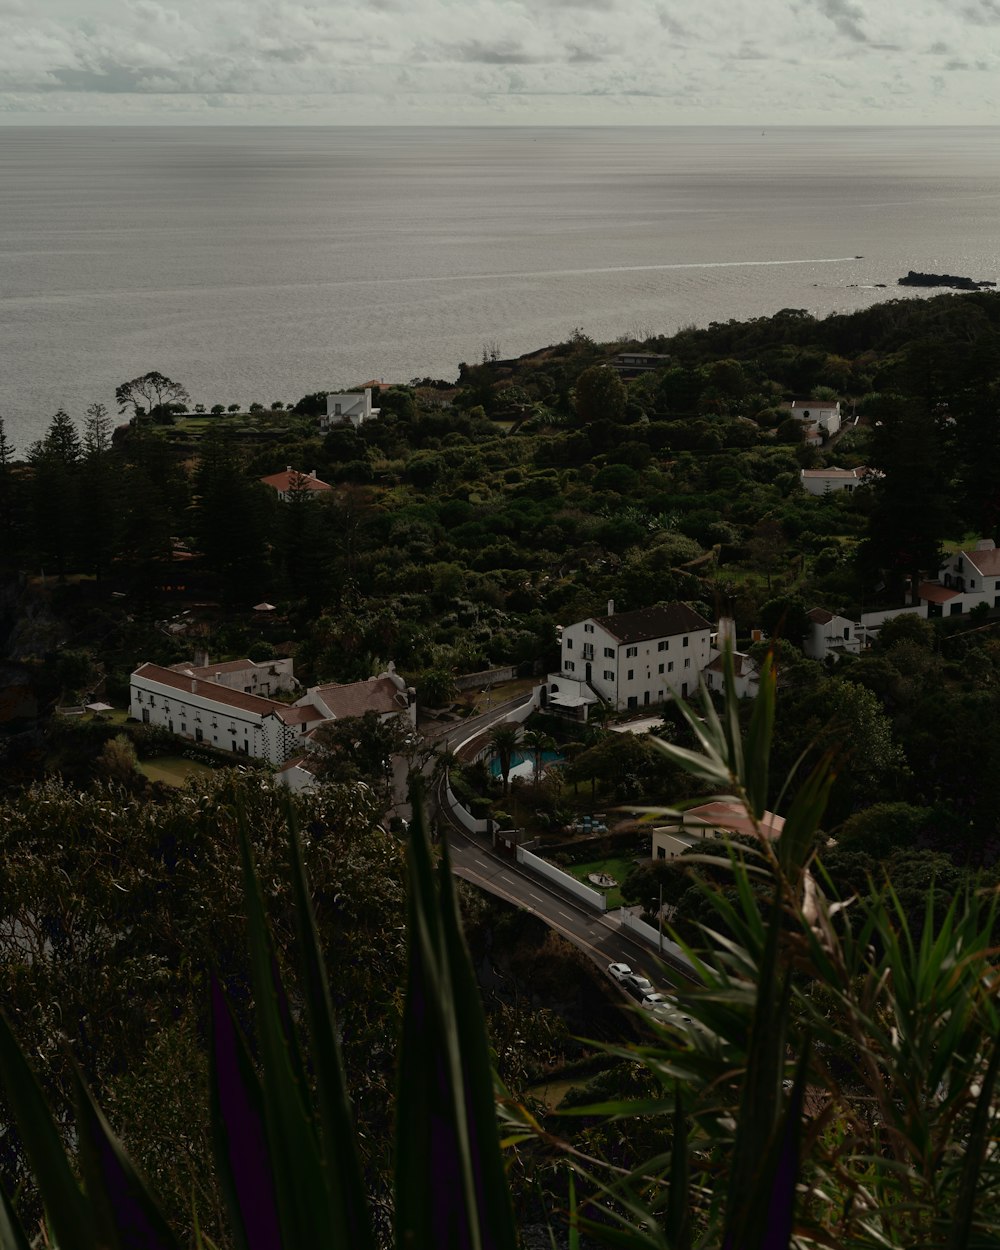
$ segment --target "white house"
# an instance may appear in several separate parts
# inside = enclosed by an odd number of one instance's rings
[[[866,644],[866,629],[860,624],[842,616],[816,606],[808,612],[809,626],[803,640],[803,651],[808,658],[821,661],[832,655],[859,654]]]
[[[793,399],[789,405],[791,415],[805,424],[806,430],[806,442],[812,445],[818,445],[824,442],[831,436],[839,431],[842,422],[840,401],[835,401],[812,399]]]
[[[266,697],[279,693],[287,693],[299,689],[299,684],[293,676],[293,660],[289,658],[269,660],[257,663],[245,658],[211,665],[206,654],[196,655],[194,663],[183,662],[170,666],[171,671],[217,684],[249,694],[254,694]]]
[[[362,391],[327,395],[327,410],[325,415],[320,417],[320,428],[325,430],[335,426],[348,424],[356,428],[368,420],[380,416],[380,409],[372,407],[372,387],[367,387]]]
[[[312,498],[333,490],[332,486],[318,479],[315,469],[306,474],[295,470],[290,466],[286,466],[286,471],[258,479],[265,485],[276,491],[280,499],[284,502],[294,495]]]
[[[759,690],[760,674],[757,666],[748,654],[733,650],[733,661],[734,691],[739,698],[755,698]],[[703,671],[705,683],[709,690],[721,694],[725,692],[725,663],[723,653],[715,655]]]
[[[302,750],[303,735],[326,719],[325,714],[313,704],[303,702],[293,707],[275,700],[224,685],[212,680],[146,663],[132,673],[130,685],[130,715],[137,720],[162,727],[171,733],[218,748],[278,765]]]
[[[865,476],[871,472],[865,467],[850,469],[843,469],[836,466],[822,469],[802,469],[800,475],[801,485],[808,493],[819,496],[840,492],[851,493],[863,483]]]
[[[785,819],[770,812],[765,812],[755,826],[745,807],[735,802],[711,802],[686,810],[679,824],[654,829],[652,835],[652,856],[654,860],[673,859],[708,838],[714,839],[738,834],[760,836],[772,841],[780,837]]]
[[[677,603],[615,614],[613,601],[608,604],[608,615],[589,618],[564,629],[561,644],[561,674],[549,678],[549,697],[560,677],[583,681],[616,711],[660,704],[671,694],[686,696],[695,690],[700,674],[711,658],[712,624],[688,606]]]
[[[1000,552],[992,539],[980,539],[973,550],[965,549],[948,554],[940,569],[937,580],[921,583],[917,593],[929,616],[961,615],[984,603],[991,609],[1000,609]]]

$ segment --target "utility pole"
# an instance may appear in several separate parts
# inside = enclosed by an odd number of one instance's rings
[[[658,952],[662,957],[663,949],[663,889],[663,885],[661,881],[659,888],[658,929]]]

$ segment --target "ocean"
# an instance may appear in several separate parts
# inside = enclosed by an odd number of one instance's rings
[[[0,412],[19,451],[40,435],[59,406],[78,417],[95,400],[114,408],[114,386],[151,369],[170,375],[202,403],[292,402],[311,390],[340,389],[370,379],[455,378],[460,361],[478,361],[486,351],[508,356],[565,339],[577,328],[600,340],[672,332],[682,325],[758,316],[795,306],[819,315],[919,293],[894,287],[909,268],[999,279],[1000,128],[956,128],[192,128],[0,127]]]

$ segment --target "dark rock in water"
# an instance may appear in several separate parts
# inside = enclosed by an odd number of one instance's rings
[[[928,287],[945,287],[962,290],[977,290],[990,287],[995,287],[998,283],[991,281],[977,281],[970,278],[946,274],[933,274],[917,272],[910,270],[906,276],[898,280],[898,285]]]
[[[875,283],[874,286],[878,289],[884,289],[886,288],[886,284],[882,283]]]

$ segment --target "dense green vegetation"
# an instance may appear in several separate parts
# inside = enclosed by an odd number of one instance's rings
[[[49,719],[52,708],[94,694],[122,706],[130,670],[143,659],[172,664],[204,645],[215,658],[293,653],[301,680],[355,680],[393,660],[433,703],[451,698],[455,673],[508,663],[544,671],[558,662],[556,623],[681,598],[709,616],[733,614],[741,639],[760,624],[774,637],[781,692],[767,775],[729,771],[753,792],[752,810],[788,810],[781,782],[832,762],[835,774],[810,834],[823,866],[769,862],[763,879],[728,861],[643,868],[623,883],[624,896],[653,908],[662,888],[682,938],[703,947],[705,923],[733,945],[706,955],[716,1051],[637,1051],[595,1079],[592,1102],[629,1093],[679,1105],[702,1176],[701,1230],[725,1223],[719,1163],[734,1147],[724,1117],[747,1093],[754,990],[777,958],[790,977],[789,1053],[804,1055],[806,1033],[817,1039],[808,1082],[831,1092],[835,1113],[807,1136],[819,1188],[808,1216],[840,1245],[945,1245],[932,1204],[958,1202],[960,1143],[976,1130],[970,1089],[984,1074],[995,1010],[984,992],[996,924],[986,894],[1000,883],[1000,839],[994,789],[1000,762],[1000,643],[993,620],[895,621],[867,654],[826,667],[805,659],[799,646],[803,613],[816,604],[846,613],[899,603],[905,577],[935,569],[941,543],[1000,534],[1000,295],[980,293],[897,303],[819,322],[795,310],[648,342],[664,365],[627,382],[604,365],[622,345],[595,345],[583,335],[517,360],[462,365],[456,386],[426,380],[380,394],[381,419],[320,435],[321,394],[259,416],[142,414],[118,432],[96,404],[81,425],[57,413],[41,441],[17,455],[0,433],[0,649],[31,685],[41,729],[15,721],[0,737],[0,861],[5,912],[0,940],[6,1009],[62,1119],[70,1113],[73,1057],[185,1237],[198,1221],[224,1243],[225,1209],[211,1176],[207,1083],[208,954],[244,1027],[251,1016],[236,833],[238,807],[248,817],[282,968],[295,963],[284,812],[269,787],[223,769],[178,790],[143,780],[134,765],[177,745],[135,724]],[[380,1238],[392,1227],[391,1131],[404,958],[404,856],[377,824],[385,745],[371,729],[331,735],[329,779],[319,798],[296,800],[360,1137],[361,1166]],[[471,897],[464,913],[478,965],[503,983],[487,1012],[493,1049],[515,1102],[547,1071],[594,1057],[573,1040],[613,1010],[572,955]],[[578,808],[696,800],[714,786],[669,748],[703,749],[696,723],[670,708],[654,739],[610,736],[597,724],[559,744],[568,758],[559,776],[532,788],[471,774],[455,784],[553,832]],[[657,1200],[636,1178],[665,1144],[662,1119],[619,1126],[594,1113],[570,1135],[574,1148],[629,1172],[641,1202]],[[568,1202],[562,1148],[532,1134],[509,1168],[519,1222]],[[782,402],[791,395],[836,396],[860,419],[832,447],[808,448]],[[801,467],[870,464],[885,476],[852,497],[811,498],[798,486]],[[334,491],[282,504],[256,479],[289,465],[316,472]],[[0,1176],[11,1193],[26,1175],[22,1146],[8,1133],[0,1144]],[[777,880],[785,919],[777,955],[761,915]],[[846,913],[814,910],[808,882],[857,901]],[[974,954],[952,984],[942,970],[959,940]],[[854,1099],[879,1099],[879,1148],[871,1151],[874,1117]],[[900,1210],[878,1227],[871,1210],[883,1199]],[[942,1076],[941,1029],[958,1067]],[[556,725],[536,726],[536,749]],[[746,730],[752,707],[731,711]]]

